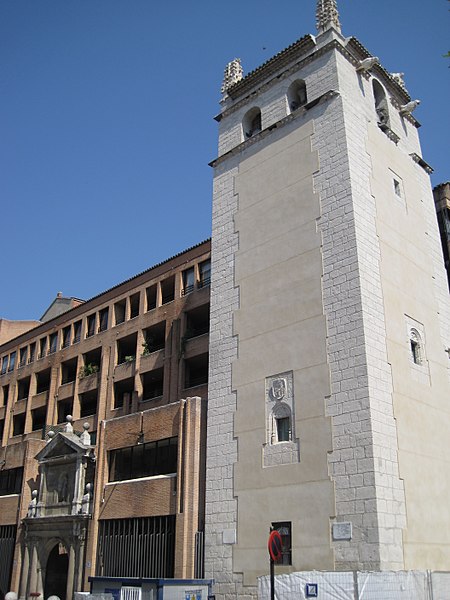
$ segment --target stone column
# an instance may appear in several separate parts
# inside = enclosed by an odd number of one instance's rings
[[[30,550],[28,546],[24,544],[23,549],[23,553],[21,574],[19,588],[19,600],[25,600],[27,596],[27,585],[29,573],[30,561]]]
[[[31,559],[31,567],[29,570],[28,587],[27,585],[26,595],[27,597],[31,594],[29,593],[38,591],[38,568],[41,568],[38,560],[37,547],[36,541],[32,541],[30,549]]]
[[[69,548],[69,557],[68,572],[66,594],[66,598],[70,600],[73,596],[74,587],[75,565],[75,550],[74,541],[71,541]]]

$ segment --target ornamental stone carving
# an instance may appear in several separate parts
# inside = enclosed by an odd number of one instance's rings
[[[224,71],[224,76],[223,83],[221,89],[222,94],[226,93],[227,90],[233,85],[243,79],[243,70],[240,58],[235,58],[234,60],[228,63]]]

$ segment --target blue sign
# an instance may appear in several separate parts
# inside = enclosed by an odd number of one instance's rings
[[[306,584],[305,594],[307,598],[317,598],[318,596],[318,584]]]

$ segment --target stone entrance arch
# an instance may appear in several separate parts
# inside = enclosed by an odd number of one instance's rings
[[[58,596],[62,600],[66,600],[67,581],[68,577],[69,557],[67,553],[60,553],[60,544],[56,544],[49,554],[45,572],[44,599],[54,595]]]

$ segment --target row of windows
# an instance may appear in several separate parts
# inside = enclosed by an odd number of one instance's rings
[[[134,446],[113,450],[109,452],[109,481],[119,481],[159,475],[173,474],[177,472],[177,463],[178,441],[178,437],[172,437],[167,439],[139,444]]]
[[[389,108],[386,93],[383,87],[378,81],[374,79],[372,85],[374,102],[378,126],[385,132],[390,131],[390,119]],[[289,113],[291,113],[308,103],[306,85],[304,81],[300,79],[293,82],[289,87],[287,91],[286,98]],[[262,131],[262,116],[260,108],[255,106],[247,111],[242,121],[242,130],[244,141]]]
[[[286,96],[287,104],[290,112],[293,112],[307,103],[307,96],[306,85],[303,80],[296,80],[288,88]],[[245,115],[242,122],[242,127],[244,140],[254,136],[262,130],[262,125],[261,110],[257,107],[252,107]]]
[[[142,348],[138,347],[138,334],[137,332],[116,340],[116,364],[118,365],[134,361],[138,353],[144,357],[153,353],[164,349],[166,344],[166,321],[162,321],[142,331],[144,340]],[[62,385],[74,382],[78,376],[81,379],[100,371],[102,360],[102,348],[98,347],[81,355],[81,360],[77,357],[61,362],[59,374],[59,384]],[[181,339],[180,356],[187,342],[192,338],[209,333],[209,305],[203,305],[184,313],[185,318],[184,333]],[[32,375],[17,379],[15,402],[29,398],[32,377],[34,377],[35,388],[34,395],[46,392],[50,390],[51,369],[47,368]],[[0,406],[6,405],[9,392],[9,385],[0,387]],[[194,385],[186,385],[191,388]]]
[[[38,341],[19,349],[18,366],[19,368],[50,355],[54,353],[59,349],[63,349],[81,341],[83,320],[79,320],[63,328],[60,332],[54,332],[43,337]],[[114,327],[136,317],[140,314],[141,293],[138,292],[113,304],[111,312],[109,306],[87,316],[85,320],[85,337],[89,338],[98,333],[105,331],[111,324],[111,319]],[[209,259],[182,272],[182,282],[181,295],[185,295],[197,289],[209,286],[211,273],[211,264]],[[152,310],[175,299],[175,275],[153,285],[145,290],[146,312]],[[17,350],[2,358],[0,375],[14,370],[17,362]]]
[[[203,354],[184,360],[184,388],[188,389],[193,387],[207,385],[208,381],[208,354]],[[142,394],[140,401],[146,402],[162,398],[164,391],[164,368],[160,368],[141,374]],[[129,407],[135,392],[135,377],[131,377],[114,383],[113,390],[113,409],[121,408],[125,405]],[[78,394],[79,410],[79,418],[84,418],[97,414],[98,392],[97,388]],[[47,415],[47,406],[31,409],[31,431],[36,431],[44,429]],[[64,423],[68,414],[73,414],[74,396],[57,401],[57,415],[58,423]],[[22,412],[13,416],[12,429],[12,436],[25,434],[26,413]],[[9,386],[4,386],[1,390],[5,405],[8,397]],[[2,439],[4,427],[4,420],[0,420],[0,440]]]
[[[10,469],[0,470],[0,496],[12,494],[17,494],[21,493],[22,484],[23,476],[23,467]]]

